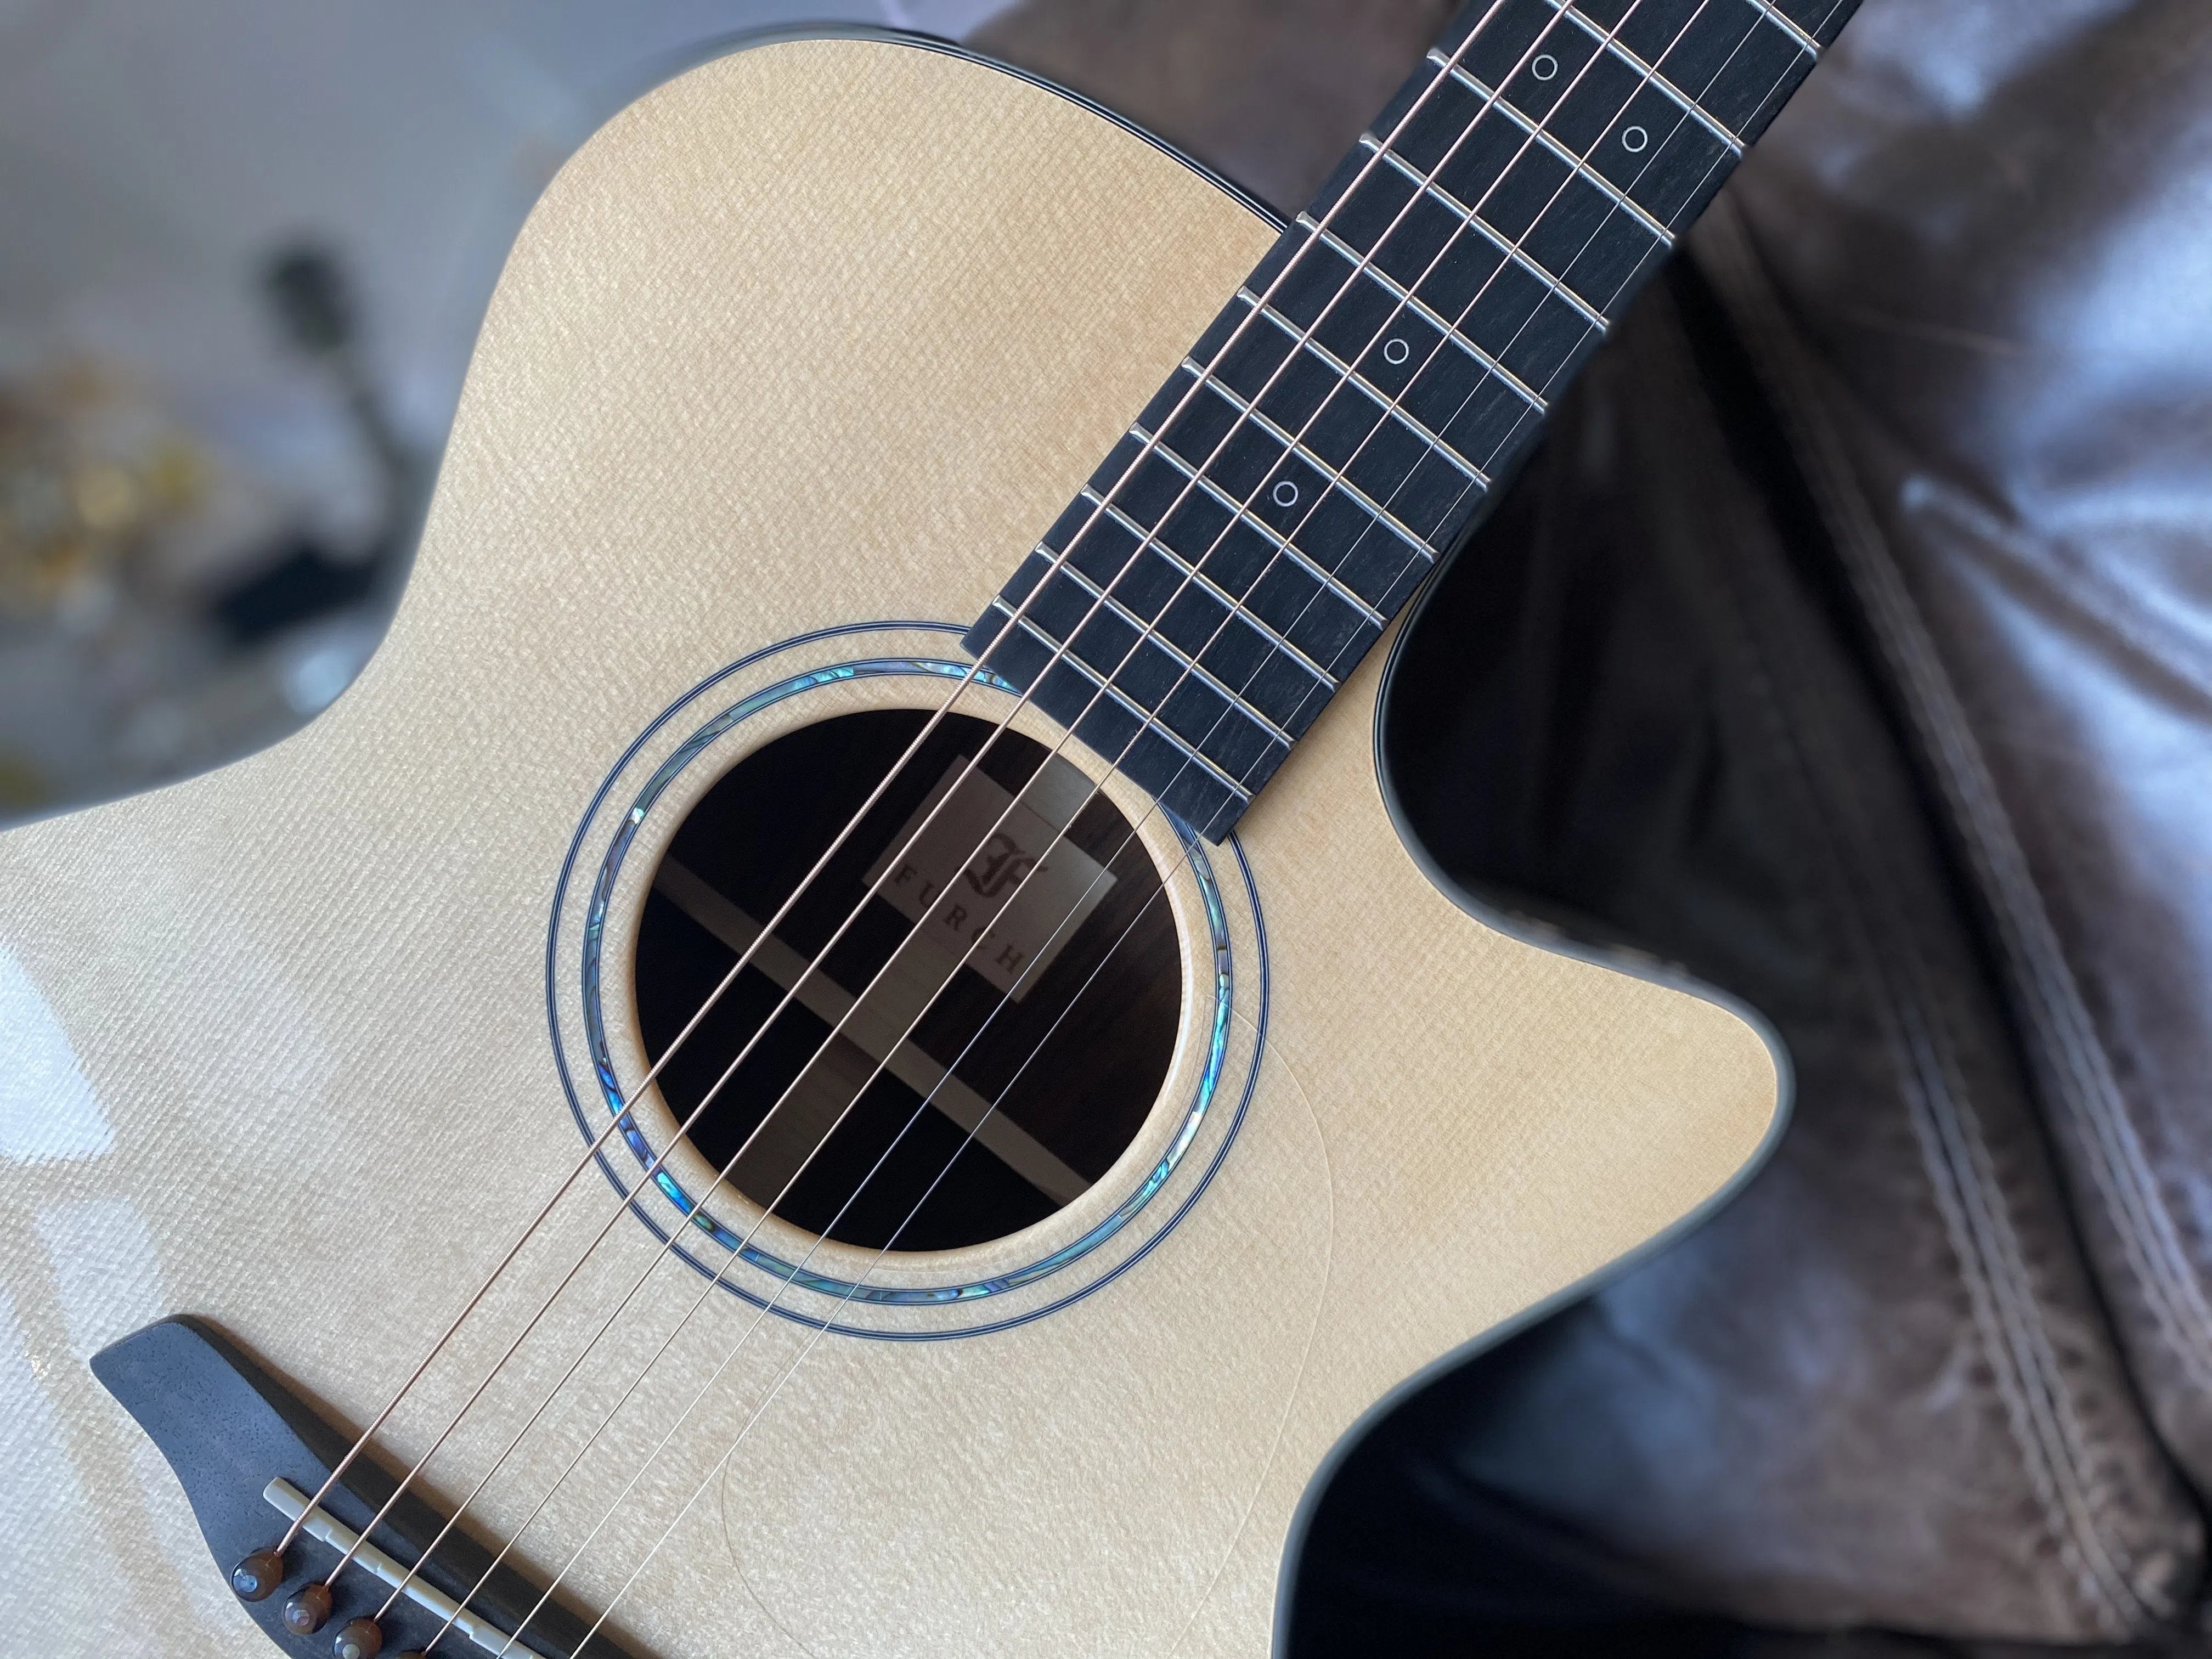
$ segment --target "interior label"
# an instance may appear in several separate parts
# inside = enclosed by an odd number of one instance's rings
[[[1060,835],[1091,793],[1090,780],[1063,761],[1050,758],[1018,800],[963,757],[957,757],[869,872],[868,879],[880,895],[918,925],[917,938],[933,938],[1017,1001],[1047,968],[1110,889],[1116,878]]]

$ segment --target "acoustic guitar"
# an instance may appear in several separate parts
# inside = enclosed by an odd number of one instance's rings
[[[219,772],[0,840],[4,1456],[0,1644],[9,1653],[617,1656],[1259,1655],[1279,1640],[1286,1562],[1333,1455],[1395,1395],[1697,1217],[1738,1182],[1778,1131],[1784,1062],[1754,1017],[1656,965],[1519,940],[1449,885],[1403,832],[1373,742],[1400,618],[1528,450],[1559,392],[1841,26],[1849,0],[1476,0],[1291,223],[1084,101],[935,42],[877,35],[758,42],[681,75],[616,118],[559,173],[515,246],[483,325],[404,603],[362,679],[309,729]]]

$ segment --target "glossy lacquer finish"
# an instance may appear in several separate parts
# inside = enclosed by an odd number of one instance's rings
[[[11,1652],[246,1653],[254,1643],[159,1457],[85,1368],[102,1344],[173,1310],[198,1314],[341,1419],[369,1418],[580,1152],[548,1030],[547,931],[572,836],[627,744],[700,680],[774,643],[887,619],[970,621],[1273,240],[1273,228],[1203,176],[1092,111],[984,64],[883,40],[764,45],[688,73],[611,123],[561,173],[520,239],[483,331],[413,582],[390,638],[359,685],[302,735],[216,775],[0,840],[0,1645]],[[630,1649],[662,1655],[1261,1654],[1300,1498],[1334,1443],[1397,1383],[1696,1212],[1754,1158],[1777,1114],[1776,1064],[1749,1024],[1693,994],[1503,938],[1433,886],[1392,826],[1371,759],[1377,651],[1304,739],[1199,880],[1189,848],[1151,817],[1184,942],[1183,1027],[1161,1106],[1119,1166],[1036,1234],[901,1269],[913,1285],[1040,1262],[1137,1190],[1209,1086],[1212,1115],[1154,1208],[1018,1304],[1037,1314],[1065,1287],[1096,1291],[994,1334],[931,1343],[827,1335],[769,1317],[568,1578],[583,1606],[610,1596],[794,1358],[804,1361],[619,1605],[611,1626]],[[523,1543],[532,1571],[556,1570],[754,1316],[718,1291],[679,1334],[663,1367]],[[705,1281],[672,1262],[647,1281],[629,1325],[472,1510],[493,1537],[516,1523]],[[391,1431],[389,1457],[416,1454],[612,1206],[596,1171]],[[514,1392],[450,1443],[427,1483],[441,1504],[467,1492],[574,1348],[526,1346]],[[942,699],[927,670],[828,678],[728,735],[703,773],[815,713]],[[924,661],[952,636],[912,629],[830,635],[763,660],[744,689],[836,660]],[[659,1247],[625,1217],[550,1332],[580,1341]],[[553,999],[572,1042],[577,933],[556,939]],[[617,1070],[635,1060],[618,963],[605,990]],[[867,1316],[911,1334],[939,1313],[887,1304]],[[611,888],[609,938],[642,902],[636,884]]]

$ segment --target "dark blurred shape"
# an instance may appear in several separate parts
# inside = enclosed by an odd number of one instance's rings
[[[343,353],[353,342],[354,319],[351,301],[332,255],[320,247],[304,246],[282,251],[268,260],[264,280],[278,319],[296,347],[313,356]]]
[[[395,600],[410,553],[413,532],[430,474],[428,459],[412,453],[398,436],[374,386],[359,342],[355,306],[336,256],[321,246],[302,244],[282,250],[267,262],[263,278],[276,322],[284,336],[327,377],[341,397],[356,436],[377,468],[383,504],[380,519],[364,548],[349,556],[334,551],[323,538],[295,533],[274,543],[252,561],[252,573],[212,593],[210,609],[234,647],[246,649],[336,611]]]
[[[356,305],[336,257],[326,249],[309,243],[281,251],[268,262],[264,282],[280,325],[302,353],[321,362],[343,390],[361,437],[376,456],[395,501],[404,495],[407,480],[420,470],[419,460],[400,440],[380,398],[375,393],[358,338]]]
[[[392,561],[390,544],[368,561],[342,561],[331,557],[320,543],[302,539],[283,544],[256,574],[214,595],[210,608],[234,646],[245,649],[334,611],[362,604],[388,585],[383,576]]]

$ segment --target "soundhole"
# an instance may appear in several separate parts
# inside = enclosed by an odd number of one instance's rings
[[[967,715],[945,717],[903,766],[897,763],[927,720],[921,710],[888,709],[845,714],[790,732],[744,758],[699,799],[672,838],[646,902],[635,954],[637,1024],[649,1055],[660,1056],[795,890],[790,912],[660,1073],[659,1089],[696,1151],[749,1199],[807,1231],[870,1249],[934,1251],[986,1243],[1041,1221],[1084,1193],[1129,1146],[1159,1096],[1172,1056],[1182,1000],[1180,946],[1160,873],[1126,816],[1079,770],[1030,738]],[[896,777],[817,877],[805,878],[895,766]]]

